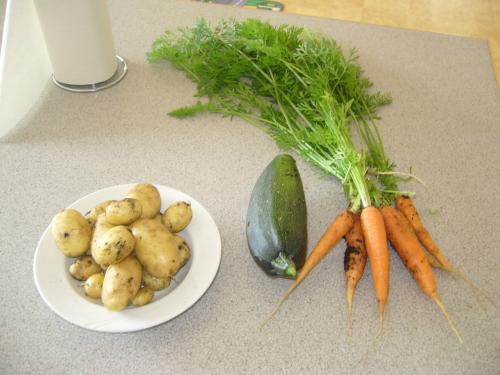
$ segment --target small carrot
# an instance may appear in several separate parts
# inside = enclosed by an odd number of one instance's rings
[[[445,307],[441,301],[437,293],[437,286],[431,267],[415,233],[407,223],[407,220],[401,212],[389,206],[384,206],[381,210],[384,220],[389,240],[396,251],[402,260],[405,266],[410,272],[422,291],[431,298],[439,307],[445,316],[451,328],[461,343],[463,341]]]
[[[455,274],[456,270],[450,263],[442,253],[438,246],[437,246],[432,237],[423,224],[417,211],[411,199],[406,196],[396,196],[396,207],[407,219],[413,228],[419,240],[422,244],[436,259],[443,267],[446,270]]]
[[[428,259],[433,267],[442,269],[452,274],[461,277],[474,290],[489,300],[492,305],[498,307],[497,303],[491,299],[491,297],[458,269],[451,264],[442,253],[440,249],[436,244],[430,234],[424,226],[416,209],[411,199],[406,196],[398,196],[396,199],[396,207],[406,218],[410,225],[414,230],[416,235],[420,242],[429,253]]]
[[[363,209],[360,216],[363,235],[372,273],[376,298],[379,306],[380,318],[380,327],[377,336],[382,332],[385,307],[388,299],[389,287],[389,263],[390,263],[386,232],[382,215],[378,208],[370,206]]]
[[[324,233],[306,260],[296,279],[287,291],[279,301],[277,305],[270,315],[261,325],[262,328],[270,319],[272,319],[284,302],[289,296],[303,281],[312,270],[329,252],[337,243],[340,239],[344,237],[352,227],[354,223],[353,214],[347,210],[337,216]]]
[[[344,258],[344,268],[346,280],[346,294],[348,306],[348,335],[352,335],[352,302],[356,287],[364,272],[367,258],[367,254],[364,242],[359,215],[354,215],[354,224],[350,231],[346,234],[345,238],[347,245]]]

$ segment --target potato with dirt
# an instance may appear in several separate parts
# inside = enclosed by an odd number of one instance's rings
[[[192,218],[192,213],[191,204],[187,202],[176,202],[169,206],[162,216],[162,221],[164,225],[168,228],[171,233],[177,233],[181,231],[187,227],[190,222]]]
[[[71,257],[77,257],[83,255],[88,249],[90,244],[92,232],[91,226],[88,222],[77,210],[71,209],[65,209],[57,214],[52,220],[51,227],[51,233],[59,250],[65,255]]]
[[[70,274],[76,279],[81,281],[85,281],[92,275],[101,272],[101,267],[96,263],[92,257],[88,255],[84,255],[76,259],[71,265],[69,269]]]
[[[107,220],[107,219],[104,212],[97,217],[94,228],[92,233],[92,237],[90,245],[90,249],[91,253],[94,251],[100,238],[110,229],[114,227],[114,225],[110,224]]]
[[[147,287],[141,287],[135,296],[131,301],[133,305],[138,307],[143,306],[151,302],[154,296],[154,292],[150,289]]]
[[[166,288],[170,285],[170,278],[159,278],[155,277],[150,274],[143,268],[142,276],[142,280],[143,284],[153,291],[157,291],[162,290]]]
[[[120,311],[127,307],[132,300],[136,295],[141,285],[142,273],[142,266],[135,256],[129,256],[119,263],[110,265],[106,271],[104,278],[101,297],[104,305],[107,309],[114,311]]]
[[[133,236],[136,238],[136,245],[135,250],[137,257],[148,273],[157,278],[165,279],[174,276],[182,266],[186,263],[190,256],[190,252],[186,242],[179,236],[170,233],[165,226],[153,219],[141,219],[132,224],[131,228]]]
[[[160,193],[154,185],[147,183],[141,183],[134,186],[128,193],[126,198],[132,198],[137,200],[141,203],[142,211],[141,218],[153,218],[160,212],[161,204],[161,200]]]
[[[101,236],[99,238],[94,249],[92,249],[92,256],[97,263],[103,268],[107,268],[111,264],[119,263],[133,252],[136,242],[136,241],[129,228],[120,224],[119,226],[115,226],[108,230]]]
[[[111,202],[106,208],[106,216],[107,220],[110,224],[117,225],[128,225],[132,223],[141,217],[142,211],[142,207],[140,203],[137,199],[130,198],[126,198],[118,201]]]
[[[101,298],[104,279],[104,275],[101,273],[98,273],[91,275],[86,281],[84,285],[85,294],[89,297],[95,299],[99,299]]]
[[[112,203],[116,201],[114,200],[108,200],[106,201],[101,203],[97,205],[90,210],[84,215],[85,217],[88,221],[92,228],[93,227],[94,227],[96,223],[98,216],[105,213],[107,206]]]

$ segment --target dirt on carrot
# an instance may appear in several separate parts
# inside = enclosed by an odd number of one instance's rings
[[[347,246],[345,251],[344,260],[344,268],[346,280],[346,295],[348,306],[348,335],[352,335],[352,303],[354,294],[358,283],[363,275],[367,259],[367,255],[362,232],[361,224],[359,215],[354,215],[354,224],[350,231],[346,234],[345,238]]]

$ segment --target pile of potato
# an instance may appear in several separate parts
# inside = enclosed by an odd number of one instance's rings
[[[160,194],[154,185],[143,183],[134,186],[123,200],[112,200],[101,203],[84,215],[73,209],[66,209],[58,213],[52,220],[51,232],[57,246],[66,256],[76,258],[68,270],[76,280],[85,281],[84,288],[87,296],[96,299],[101,298],[105,307],[114,311],[122,310],[131,303],[136,306],[143,306],[153,299],[154,292],[167,288],[175,275],[186,263],[190,256],[190,249],[186,242],[178,233],[188,226],[192,217],[192,212],[189,202],[174,202],[164,213],[160,212],[161,203]]]

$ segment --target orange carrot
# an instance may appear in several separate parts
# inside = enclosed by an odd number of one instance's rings
[[[377,336],[382,332],[385,307],[388,299],[389,287],[389,254],[387,244],[387,240],[384,222],[381,212],[377,208],[370,206],[362,210],[361,215],[361,223],[363,235],[372,273],[376,298],[379,306],[380,316],[380,327]]]
[[[352,335],[352,301],[356,287],[364,272],[367,258],[367,254],[364,242],[359,215],[354,215],[354,224],[350,231],[346,234],[345,238],[347,245],[344,258],[344,268],[346,280],[346,294],[348,306],[348,335]]]
[[[410,272],[422,291],[431,298],[439,307],[445,316],[451,328],[454,332],[461,343],[464,342],[454,325],[445,307],[440,300],[437,293],[437,286],[431,267],[414,231],[411,228],[407,220],[401,212],[389,206],[385,206],[381,210],[384,220],[389,240],[396,251],[402,260],[405,266]]]
[[[396,199],[396,207],[405,217],[415,232],[416,235],[420,242],[430,254],[428,258],[434,268],[440,268],[452,274],[460,277],[474,290],[485,297],[493,305],[498,308],[497,303],[491,299],[491,297],[458,269],[451,264],[442,253],[439,247],[435,243],[430,234],[424,226],[416,209],[411,199],[405,196],[398,196]]]
[[[434,241],[430,234],[424,226],[416,209],[411,199],[405,196],[396,196],[396,207],[407,219],[414,230],[419,240],[422,244],[436,259],[443,267],[443,269],[454,273],[456,270],[448,261]]]
[[[294,282],[280,300],[275,308],[268,318],[262,323],[261,327],[265,325],[276,314],[283,303],[289,296],[303,281],[312,270],[329,252],[337,243],[341,238],[345,236],[352,227],[354,222],[353,215],[350,211],[344,211],[335,218],[324,233],[308,257]]]

